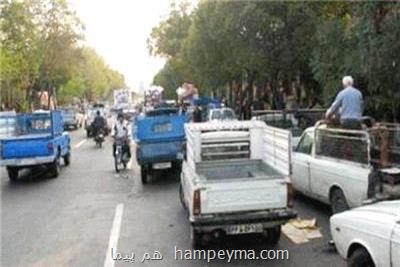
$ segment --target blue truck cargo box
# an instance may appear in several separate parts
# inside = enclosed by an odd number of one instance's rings
[[[168,141],[177,140],[184,140],[185,138],[184,124],[186,121],[186,116],[182,115],[161,115],[163,116],[147,117],[138,117],[135,123],[133,131],[134,137],[137,143],[148,142]]]

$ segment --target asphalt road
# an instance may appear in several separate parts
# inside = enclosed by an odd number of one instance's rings
[[[10,183],[3,167],[0,171],[1,180],[1,266],[85,266],[104,266],[111,255],[111,247],[124,256],[134,253],[136,258],[131,262],[120,260],[114,261],[115,266],[283,266],[344,266],[345,262],[326,245],[329,240],[329,208],[304,197],[296,197],[295,207],[301,218],[316,218],[323,237],[303,244],[296,245],[283,235],[276,249],[288,250],[290,260],[239,260],[228,263],[227,260],[213,260],[209,263],[204,260],[185,260],[174,250],[190,250],[189,225],[184,211],[181,207],[178,198],[179,175],[166,172],[160,172],[150,184],[142,186],[140,181],[139,170],[134,158],[126,171],[117,174],[114,169],[111,151],[111,140],[107,140],[103,148],[96,148],[92,139],[87,141],[83,130],[71,132],[73,148],[71,165],[62,169],[61,175],[56,179],[47,177],[45,173],[38,174],[26,171],[16,183]],[[258,236],[239,236],[232,238],[228,238],[211,245],[210,249],[218,250],[253,249],[257,252],[263,249],[272,249],[264,244]],[[144,253],[152,255],[156,251],[160,251],[163,260],[147,260],[141,263]]]

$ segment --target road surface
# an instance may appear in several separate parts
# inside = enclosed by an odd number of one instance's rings
[[[329,208],[304,197],[295,198],[295,207],[301,218],[316,218],[323,237],[298,246],[283,235],[276,249],[288,250],[289,260],[237,260],[229,263],[227,259],[223,260],[187,260],[180,253],[190,249],[189,225],[184,211],[180,205],[178,195],[179,175],[166,172],[159,173],[150,184],[142,186],[140,180],[140,169],[133,158],[127,170],[118,174],[114,170],[111,152],[111,140],[108,138],[103,148],[96,148],[92,139],[86,140],[84,130],[71,132],[73,146],[71,166],[62,169],[61,175],[57,178],[48,178],[45,173],[40,174],[27,172],[15,183],[10,183],[3,167],[0,171],[1,175],[1,266],[97,266],[250,266],[344,266],[345,262],[326,245],[329,240]],[[209,249],[218,250],[253,249],[258,252],[263,249],[272,249],[265,246],[257,236],[240,236],[233,238],[228,238],[211,245]],[[123,256],[135,254],[134,260],[112,260],[111,248]],[[146,260],[142,263],[144,253],[153,255],[156,250],[161,253],[163,260]]]

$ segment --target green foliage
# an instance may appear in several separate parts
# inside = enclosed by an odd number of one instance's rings
[[[104,61],[94,50],[83,47],[79,44],[83,39],[83,33],[84,27],[75,13],[69,7],[66,0],[41,0],[37,1],[27,0],[16,1],[10,0],[1,0],[0,5],[1,9],[0,20],[1,37],[0,54],[0,69],[1,103],[11,108],[22,110],[29,109],[34,100],[35,91],[46,90],[52,87],[56,89],[57,100],[61,104],[69,102],[75,97],[91,100],[107,97],[112,89],[118,87],[126,87],[123,76],[107,66]]]
[[[155,76],[154,83],[163,87],[172,95],[177,87],[185,80],[192,80],[200,85],[200,92],[205,95],[219,88],[225,90],[227,84],[247,84],[249,88],[254,84],[265,86],[273,92],[282,84],[287,90],[293,84],[304,91],[307,98],[315,98],[322,99],[327,107],[341,87],[341,78],[345,75],[352,75],[365,97],[368,114],[381,114],[381,118],[389,120],[399,119],[400,101],[400,66],[400,2],[324,2],[302,1],[291,2],[257,1],[222,1],[202,0],[190,13],[185,9],[173,7],[169,17],[153,30],[149,39],[150,49],[152,54],[167,57],[167,65]]]

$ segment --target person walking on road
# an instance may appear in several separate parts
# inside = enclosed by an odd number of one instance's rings
[[[361,123],[363,108],[363,97],[361,92],[357,89],[353,87],[353,78],[350,76],[346,76],[342,78],[342,82],[344,89],[339,92],[331,106],[327,111],[325,116],[327,119],[331,118],[335,114],[340,114],[340,121],[342,128],[349,129],[361,129]]]

